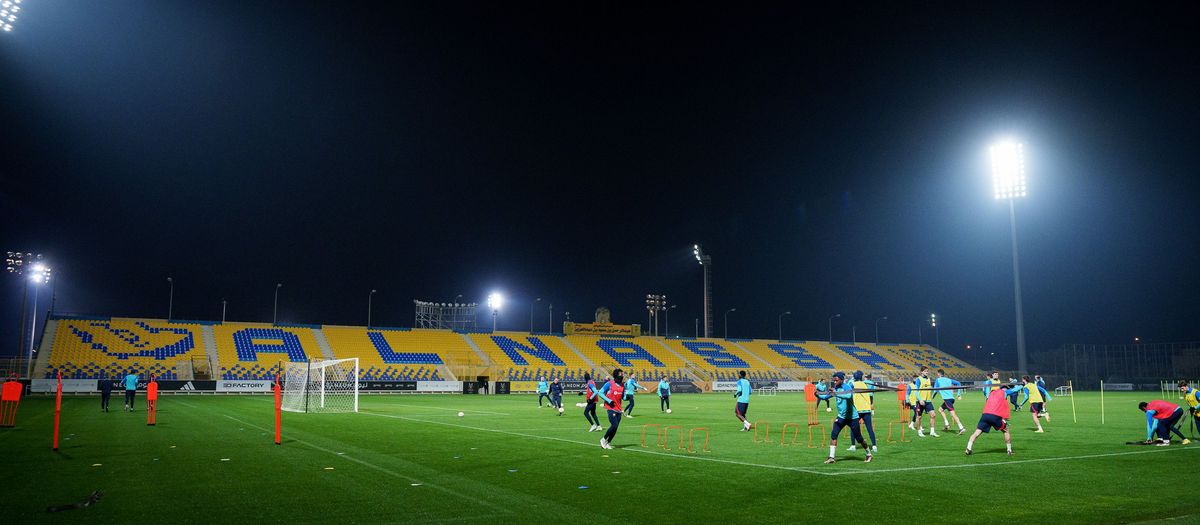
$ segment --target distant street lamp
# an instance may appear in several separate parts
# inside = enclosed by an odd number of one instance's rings
[[[369,330],[371,326],[372,314],[372,305],[373,295],[377,294],[377,289],[372,289],[369,294],[368,299],[368,310],[367,327]]]
[[[990,147],[990,152],[993,178],[994,196],[996,200],[1007,200],[1009,204],[1012,250],[1017,344],[1018,372],[1023,375],[1027,370],[1027,361],[1024,332],[1018,250],[1017,232],[1015,218],[1015,199],[1027,196],[1025,164],[1022,144],[1018,142],[1004,141]]]
[[[278,302],[279,290],[282,286],[282,283],[277,283],[275,289],[274,297],[273,318],[273,325],[277,324],[277,312]]]
[[[791,315],[791,311],[786,311],[778,316],[779,338],[780,342],[783,340],[782,335],[782,317],[785,316]]]
[[[725,312],[724,317],[724,329],[725,333],[724,335],[725,339],[728,339],[728,317],[729,313],[736,311],[736,308],[731,308]]]
[[[227,301],[223,298],[221,302],[222,302],[222,307],[221,322],[224,323],[226,319],[226,311]]]
[[[828,330],[829,342],[832,343],[832,319],[841,317],[840,313],[833,315],[829,317],[828,322]]]
[[[553,325],[553,304],[548,302],[548,314],[549,312],[548,333],[554,334]]]
[[[166,277],[170,287],[169,298],[169,308],[167,320],[170,321],[173,315],[173,296],[174,282],[172,277]]]
[[[879,321],[884,320],[888,320],[888,316],[886,316],[875,319],[875,342],[877,346],[879,343]]]
[[[529,332],[532,333],[533,331],[534,306],[537,303],[539,303],[543,300],[539,296],[535,301],[530,303],[530,325]]]
[[[671,310],[676,309],[678,305],[671,305],[664,310],[665,314],[665,324],[664,329],[666,338],[670,336],[669,314]]]

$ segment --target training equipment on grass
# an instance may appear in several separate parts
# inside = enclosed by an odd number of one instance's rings
[[[156,419],[157,403],[159,395],[157,382],[155,380],[154,376],[151,376],[149,383],[147,385],[147,426],[156,426]]]
[[[1075,400],[1072,394],[1071,398],[1071,402],[1073,418],[1073,423],[1077,423],[1077,419],[1075,403]],[[1069,379],[1068,384],[1069,392],[1073,392],[1073,381]]]
[[[710,433],[707,427],[693,427],[687,433],[688,439],[686,449],[684,445],[684,427],[680,425],[674,425],[664,426],[660,424],[643,424],[641,436],[641,448],[648,448],[646,441],[647,432],[652,429],[656,429],[655,434],[656,438],[655,445],[667,451],[673,450],[670,446],[669,434],[673,431],[677,431],[679,437],[677,450],[682,450],[689,453],[702,452],[712,452],[709,448]],[[704,437],[704,441],[700,449],[696,450],[694,442],[696,435],[702,431]]]
[[[463,417],[465,415],[463,411],[462,413],[461,411],[457,413],[458,417]]]
[[[0,389],[0,427],[6,427],[10,428],[15,426],[15,419],[21,396],[23,385],[14,379],[6,381]]]
[[[62,397],[62,375],[61,370],[57,372],[57,380],[55,404],[53,440],[52,450],[57,452],[58,448]]]
[[[761,397],[770,397],[777,396],[778,392],[778,387],[762,387],[755,393]]]
[[[754,430],[754,437],[753,441],[756,443],[766,443],[769,439],[770,424],[768,420],[760,419],[755,421],[752,427]],[[762,439],[759,439],[759,434],[760,428],[763,430]]]
[[[328,360],[312,360],[302,363],[286,363],[282,410],[291,412],[314,413],[358,412],[359,376],[359,358]]]
[[[281,387],[278,374],[276,374],[272,389],[274,398],[275,426],[275,445],[281,445],[281,414],[282,408],[281,391]]]

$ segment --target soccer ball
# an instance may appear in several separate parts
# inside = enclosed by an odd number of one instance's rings
[[[460,417],[463,417],[465,415],[464,412],[459,411],[457,415]]]
[[[666,412],[666,413],[670,414],[672,411],[671,409],[667,409]]]
[[[558,407],[558,412],[561,413],[565,412],[564,411],[564,409],[560,407],[559,409]]]

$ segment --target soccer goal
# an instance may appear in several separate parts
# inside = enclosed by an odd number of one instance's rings
[[[284,389],[281,409],[292,412],[319,413],[358,412],[359,379],[359,358],[329,360],[312,360],[301,363],[287,363],[285,367]]]
[[[1072,394],[1072,386],[1061,386],[1056,388],[1056,392],[1058,397],[1070,397]]]
[[[762,387],[757,392],[759,396],[767,397],[774,396],[778,394],[778,387]]]

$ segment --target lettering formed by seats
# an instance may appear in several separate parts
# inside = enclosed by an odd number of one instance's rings
[[[637,360],[649,362],[655,367],[664,367],[663,363],[640,346],[628,340],[610,339],[599,339],[596,343],[598,347],[602,349],[618,363],[623,366],[628,367],[633,367],[632,361]]]
[[[535,337],[526,337],[527,341],[532,347],[521,344],[505,336],[498,336],[492,335],[491,339],[515,364],[525,366],[529,364],[522,353],[533,356],[541,360],[556,366],[565,366],[565,362],[554,353],[539,339]]]
[[[782,356],[786,357],[798,366],[803,368],[818,369],[831,369],[835,368],[832,364],[817,356],[800,346],[789,344],[768,344],[768,347]]]
[[[720,368],[749,368],[749,365],[743,360],[737,356],[730,353],[718,344],[711,342],[685,341],[681,343],[691,351],[705,359],[705,361],[714,366]]]
[[[282,329],[266,328],[247,328],[234,332],[232,335],[238,360],[245,362],[258,362],[257,353],[285,353],[291,362],[303,362],[308,359],[297,336]]]
[[[845,345],[838,345],[837,348],[874,369],[883,369],[885,365],[895,369],[903,368],[891,362],[882,356],[875,352],[862,347]]]
[[[368,337],[383,361],[388,364],[442,364],[443,362],[439,355],[435,353],[423,353],[395,352],[386,340],[381,332],[367,332]]]

